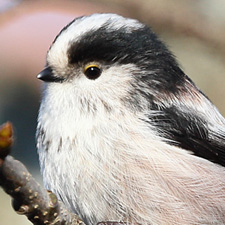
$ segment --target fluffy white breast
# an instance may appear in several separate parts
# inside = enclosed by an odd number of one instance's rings
[[[75,91],[70,85],[60,86],[65,84],[51,84],[46,90],[41,106],[38,123],[39,129],[38,146],[41,166],[46,186],[60,197],[68,207],[75,211],[89,224],[95,224],[100,221],[125,221],[144,224],[202,224],[218,222],[222,224],[223,220],[222,215],[225,210],[224,200],[225,173],[223,168],[205,160],[191,155],[186,151],[166,144],[154,131],[154,127],[147,127],[142,114],[136,114],[127,110],[120,105],[110,111],[106,110],[101,102],[96,99],[96,106],[99,110],[93,113],[84,108],[79,91]]]

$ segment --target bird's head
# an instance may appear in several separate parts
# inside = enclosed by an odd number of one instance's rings
[[[113,14],[94,14],[90,16],[77,18],[65,27],[62,30],[55,39],[48,52],[47,57],[46,68],[37,77],[46,82],[46,86],[50,86],[61,90],[74,90],[75,95],[85,98],[85,101],[101,101],[106,108],[116,107],[122,104],[136,110],[151,107],[149,104],[160,99],[162,95],[171,92],[175,93],[177,88],[184,80],[183,73],[179,68],[174,58],[164,45],[151,30],[150,28],[136,20],[126,18]],[[59,92],[55,90],[56,95]]]

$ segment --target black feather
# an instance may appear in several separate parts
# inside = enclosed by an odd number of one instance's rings
[[[191,109],[184,109],[180,110],[174,106],[170,106],[172,107],[165,108],[158,113],[154,115],[150,118],[152,124],[169,140],[174,140],[169,143],[175,145],[176,145],[184,149],[192,151],[196,155],[202,157],[211,161],[219,164],[225,166],[225,133],[216,133],[210,129],[208,125],[208,121],[204,120],[202,117],[198,116],[198,112],[195,112]],[[154,110],[158,110],[157,105],[153,105]]]

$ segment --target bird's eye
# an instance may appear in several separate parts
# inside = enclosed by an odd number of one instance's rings
[[[89,79],[93,79],[92,80],[96,79],[100,76],[102,71],[101,70],[98,65],[97,65],[91,64],[93,65],[89,65],[84,68],[84,72],[85,76]]]

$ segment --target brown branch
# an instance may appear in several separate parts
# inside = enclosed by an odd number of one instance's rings
[[[34,179],[22,163],[12,157],[8,155],[10,151],[13,141],[12,130],[12,126],[9,122],[0,127],[0,184],[5,191],[7,193],[12,197],[13,201],[13,207],[17,213],[22,215],[26,215],[29,220],[34,224],[39,224],[37,225],[45,224],[58,225],[62,224],[69,225],[85,225],[77,215],[70,212],[66,209],[62,202],[58,201],[56,196],[52,193],[42,188]]]

